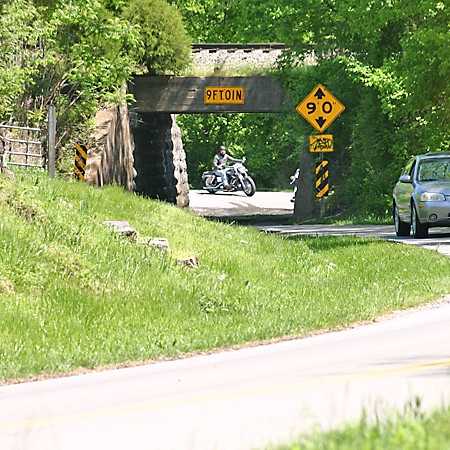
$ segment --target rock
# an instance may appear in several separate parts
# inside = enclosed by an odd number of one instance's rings
[[[159,250],[166,251],[169,249],[169,244],[168,239],[164,238],[142,237],[138,237],[137,242],[138,244],[150,246],[155,247]]]
[[[104,225],[109,226],[115,232],[119,234],[128,238],[135,237],[136,235],[136,230],[132,227],[131,226],[128,221],[124,220],[114,220],[112,221],[106,221],[105,220]]]
[[[138,236],[137,231],[130,225],[128,221],[124,220],[114,220],[112,221],[105,221],[104,225],[108,226],[115,232],[132,240],[138,244],[152,246],[150,247],[155,247],[159,250],[163,251],[167,251],[169,248],[169,244],[168,239],[164,238],[144,237]]]
[[[177,262],[185,267],[196,268],[200,267],[199,259],[197,256],[193,256],[185,259],[178,259]]]
[[[2,169],[1,171],[0,169],[0,173],[6,177],[8,179],[14,180],[15,178],[14,173],[8,170],[4,169]]]
[[[159,250],[166,251],[169,249],[169,243],[167,239],[165,238],[150,238],[150,239],[148,243],[149,246],[153,246],[159,249]]]

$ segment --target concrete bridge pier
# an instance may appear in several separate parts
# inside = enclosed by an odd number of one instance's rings
[[[186,158],[181,139],[181,131],[176,122],[175,114],[159,113],[132,113],[131,122],[132,133],[134,140],[134,161],[137,174],[135,178],[135,191],[150,198],[159,199],[184,207],[189,206],[189,190]]]

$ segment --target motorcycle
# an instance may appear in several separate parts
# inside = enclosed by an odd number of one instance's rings
[[[227,177],[231,187],[231,189],[226,189],[222,182],[220,175],[218,175],[213,171],[207,171],[202,173],[202,181],[203,189],[207,190],[209,193],[214,194],[218,191],[233,192],[241,190],[248,196],[253,196],[256,191],[256,186],[254,181],[248,174],[248,169],[244,166],[245,158],[244,158],[242,163],[236,163],[226,168]]]

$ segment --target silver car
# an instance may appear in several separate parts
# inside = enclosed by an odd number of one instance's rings
[[[417,238],[427,237],[429,228],[434,227],[450,227],[450,152],[439,152],[416,156],[409,160],[393,190],[393,213],[395,229],[397,236],[409,236],[412,229],[413,236]]]

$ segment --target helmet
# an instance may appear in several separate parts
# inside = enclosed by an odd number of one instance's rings
[[[225,146],[221,145],[219,148],[219,152],[223,150],[226,151],[227,150]]]

